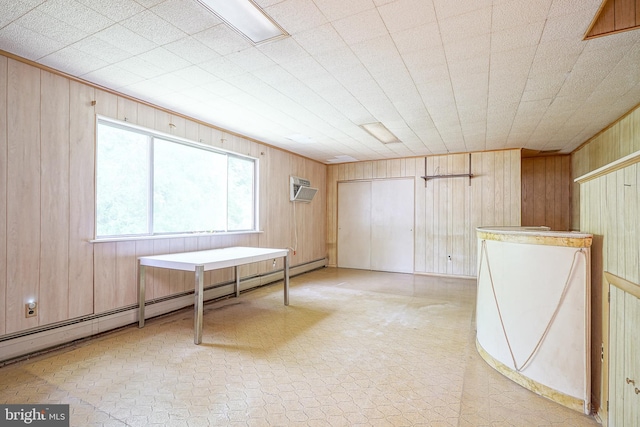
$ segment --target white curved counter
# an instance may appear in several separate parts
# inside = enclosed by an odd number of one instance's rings
[[[478,243],[478,285],[476,318],[477,334],[476,345],[479,353],[489,365],[522,386],[563,405],[588,414],[590,410],[590,252],[592,234],[550,231],[548,227],[478,227],[477,231]]]

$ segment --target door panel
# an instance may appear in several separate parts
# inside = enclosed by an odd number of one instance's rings
[[[338,249],[337,266],[344,268],[370,269],[371,265],[370,251],[371,247],[371,181],[366,181],[338,183]]]
[[[414,179],[396,179],[394,180],[386,180],[372,181],[371,194],[371,269],[382,271],[413,273],[414,267]]]

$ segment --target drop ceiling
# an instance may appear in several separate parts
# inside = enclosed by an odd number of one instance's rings
[[[640,31],[630,31],[584,41],[584,36],[599,9],[601,0],[259,0],[255,1],[291,36],[255,47],[194,0],[17,0],[0,2],[0,49],[43,65],[265,143],[327,163],[513,148],[569,153],[640,102]],[[402,142],[382,144],[359,125],[381,121]]]

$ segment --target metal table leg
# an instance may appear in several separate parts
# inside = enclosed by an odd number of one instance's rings
[[[145,266],[141,265],[139,260],[138,265],[138,272],[139,302],[139,328],[144,327],[145,319]]]
[[[287,251],[287,255],[284,258],[284,305],[288,306],[289,304],[289,254]]]
[[[201,265],[195,267],[195,287],[194,320],[194,343],[199,345],[202,341],[203,319],[203,289],[204,271],[204,267]]]
[[[235,267],[235,296],[238,297],[240,296],[240,278],[239,267],[237,264]]]

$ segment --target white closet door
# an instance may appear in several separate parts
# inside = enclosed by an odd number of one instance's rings
[[[338,267],[362,269],[370,269],[371,265],[371,182],[366,181],[338,183]]]
[[[395,179],[388,180],[361,181],[338,183],[338,267],[397,272],[414,273],[414,179]]]
[[[414,179],[395,179],[372,181],[371,224],[371,269],[381,271],[412,273],[414,272]]]

